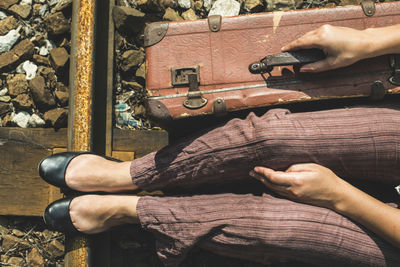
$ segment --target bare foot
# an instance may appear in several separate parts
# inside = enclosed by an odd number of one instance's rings
[[[82,233],[91,234],[102,232],[114,226],[132,223],[138,223],[139,221],[137,217],[136,208],[139,197],[130,195],[85,195],[74,198],[72,201],[69,209],[71,220],[76,229]]]
[[[137,186],[133,184],[130,174],[130,166],[131,162],[116,162],[108,160],[100,156],[89,154],[84,154],[76,157],[70,162],[66,170],[65,179],[66,184],[72,189],[84,192],[93,192],[98,191],[113,192],[133,190],[137,189]]]

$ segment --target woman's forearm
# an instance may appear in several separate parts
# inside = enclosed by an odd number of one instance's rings
[[[400,249],[400,210],[392,207],[374,198],[342,180],[344,185],[341,188],[341,192],[338,192],[338,195],[333,204],[333,210],[356,221],[382,238],[391,243]]]
[[[369,57],[373,57],[382,55],[387,54],[391,54],[400,53],[400,24],[391,26],[378,28],[369,28],[365,30],[366,35],[369,40]]]

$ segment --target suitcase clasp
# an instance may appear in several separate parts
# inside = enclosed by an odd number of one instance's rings
[[[189,87],[189,91],[187,95],[187,99],[183,102],[183,104],[186,108],[193,109],[198,109],[206,105],[208,101],[207,99],[202,97],[202,94],[198,87],[197,75],[192,73],[193,74],[188,74]]]
[[[200,81],[199,66],[191,66],[193,67],[173,68],[171,70],[171,74],[172,86],[185,86],[190,85],[189,82],[189,77],[188,79],[189,74],[195,74],[197,83],[201,82]]]
[[[394,85],[400,86],[400,55],[398,54],[394,55],[391,55],[390,60],[390,67],[391,67],[393,71],[393,75],[389,78],[389,82]]]

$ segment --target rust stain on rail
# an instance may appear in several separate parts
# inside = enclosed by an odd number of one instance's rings
[[[95,5],[94,0],[83,0],[79,2],[79,12],[76,33],[77,38],[76,43],[75,79],[74,84],[75,88],[74,109],[76,110],[73,123],[73,150],[78,151],[90,151],[90,147],[91,127],[90,123],[91,117],[91,111],[93,82],[93,70],[94,36]]]

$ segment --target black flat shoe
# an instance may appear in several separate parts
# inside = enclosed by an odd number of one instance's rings
[[[51,228],[57,231],[72,234],[76,234],[80,233],[74,226],[71,220],[69,210],[70,204],[73,198],[66,198],[64,199],[60,199],[50,204],[46,209],[43,216],[44,222]]]
[[[89,152],[64,152],[52,155],[45,158],[39,163],[38,169],[40,177],[48,183],[55,186],[65,190],[71,190],[67,185],[65,181],[65,176],[66,170],[71,160],[80,155],[87,154],[97,155],[93,153]],[[98,155],[103,158],[114,161],[121,162],[116,159]]]

